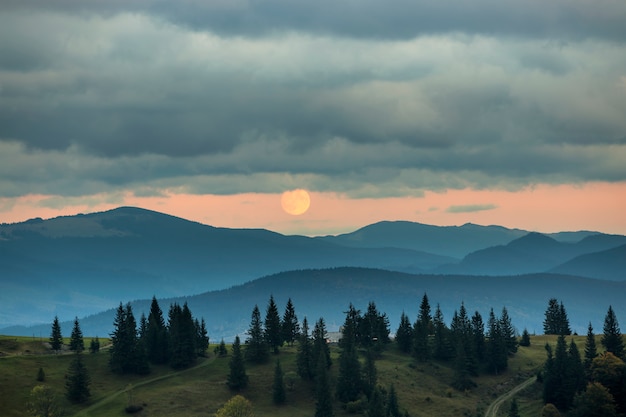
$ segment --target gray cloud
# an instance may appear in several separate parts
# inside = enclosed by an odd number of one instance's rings
[[[69,197],[130,189],[139,195],[153,195],[166,188],[198,193],[278,192],[296,182],[317,190],[332,190],[359,196],[419,195],[424,189],[466,188],[516,188],[540,182],[626,181],[626,47],[619,40],[625,28],[611,26],[626,6],[612,1],[610,11],[579,1],[497,3],[483,0],[473,3],[471,10],[450,10],[445,20],[442,3],[424,2],[418,6],[425,13],[409,25],[417,6],[400,1],[383,9],[369,0],[351,15],[341,3],[246,2],[180,2],[170,10],[161,2],[75,2],[69,0],[40,3],[2,2],[0,18],[0,196],[53,193]],[[420,25],[427,15],[434,20]],[[392,15],[400,18],[392,28]]]
[[[626,40],[626,29],[623,23],[626,16],[626,6],[623,2],[607,0],[591,2],[584,0],[555,0],[548,2],[537,0],[514,0],[505,2],[493,0],[476,0],[471,2],[450,4],[436,0],[394,0],[387,2],[364,0],[357,2],[323,0],[315,2],[295,2],[288,0],[221,0],[217,1],[189,0],[170,2],[155,0],[121,1],[101,0],[85,2],[80,0],[49,0],[45,2],[17,0],[4,0],[1,6],[4,10],[30,10],[34,8],[83,16],[95,14],[107,17],[122,12],[156,15],[165,21],[203,31],[209,31],[229,36],[254,36],[271,34],[277,31],[300,31],[324,35],[378,39],[409,39],[423,35],[458,32],[491,36],[497,35],[568,39],[600,38],[618,41]]]
[[[492,210],[497,209],[497,205],[491,204],[474,204],[472,205],[454,205],[447,208],[445,212],[452,213],[467,213]]]

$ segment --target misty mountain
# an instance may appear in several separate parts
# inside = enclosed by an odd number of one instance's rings
[[[453,258],[402,248],[351,248],[303,236],[287,236],[261,229],[233,229],[213,227],[152,211],[128,207],[123,207],[112,211],[44,220],[35,219],[22,223],[0,225],[1,306],[0,326],[46,320],[53,314],[72,308],[80,316],[109,308],[120,300],[148,298],[155,294],[160,297],[181,296],[230,287],[262,276],[287,270],[349,266],[371,267],[414,272],[432,269],[439,265],[451,262]]]
[[[493,246],[504,245],[529,233],[528,231],[517,229],[510,229],[499,226],[482,226],[469,223],[459,226],[436,226],[406,221],[384,221],[366,226],[353,232],[334,236],[326,236],[316,238],[344,246],[366,248],[390,247],[410,249],[443,255],[460,259],[473,252]],[[584,231],[560,232],[547,235],[560,242],[577,242],[589,236],[597,234],[596,232]]]
[[[324,317],[331,331],[337,330],[343,322],[350,302],[362,311],[366,310],[369,302],[374,301],[381,312],[387,313],[393,333],[397,327],[402,311],[415,321],[423,294],[427,292],[433,311],[439,303],[446,320],[449,324],[453,314],[463,302],[470,314],[478,310],[486,321],[491,307],[498,315],[505,305],[519,333],[526,327],[530,332],[543,333],[542,323],[548,300],[554,296],[564,302],[573,330],[584,333],[590,320],[596,329],[601,329],[606,310],[611,304],[619,318],[626,320],[626,307],[623,302],[626,291],[626,282],[609,281],[554,274],[536,274],[499,277],[419,275],[373,269],[355,268],[334,268],[332,269],[292,271],[264,277],[226,290],[214,291],[188,297],[165,299],[159,299],[160,306],[166,312],[172,302],[187,303],[195,316],[205,318],[211,339],[218,342],[221,338],[232,340],[236,334],[244,337],[249,325],[253,306],[258,305],[264,317],[269,297],[273,295],[282,315],[288,298],[292,299],[300,322],[306,315],[311,326],[320,317]],[[85,335],[107,335],[111,332],[115,311],[111,309],[102,313],[81,319],[81,327]],[[42,326],[1,329],[0,333],[42,336],[48,337],[53,316],[48,324]],[[149,314],[150,299],[132,302],[137,319],[142,313]],[[62,323],[63,333],[71,332],[71,320]]]
[[[598,234],[587,236],[577,242],[560,242],[551,237],[537,233],[530,233],[505,245],[495,246],[473,252],[468,255],[456,264],[441,266],[435,270],[440,273],[451,274],[491,275],[510,275],[534,273],[552,271],[580,275],[574,266],[567,269],[554,269],[559,266],[581,255],[604,251],[626,243],[626,236]],[[625,277],[619,278],[616,274],[608,275],[604,272],[604,267],[599,262],[587,262],[584,276],[607,279],[626,279]],[[605,257],[620,256],[618,252],[609,252]]]
[[[579,276],[599,278],[609,280],[626,280],[626,245],[622,245],[608,250],[581,255],[574,258],[567,262],[552,269],[551,272],[558,273],[570,274],[574,273]]]

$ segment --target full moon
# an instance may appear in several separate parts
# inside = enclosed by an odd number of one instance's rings
[[[294,215],[300,215],[306,212],[310,205],[310,197],[307,191],[303,189],[294,189],[296,190],[286,191],[282,194],[281,201],[281,205],[284,211],[289,214]]]

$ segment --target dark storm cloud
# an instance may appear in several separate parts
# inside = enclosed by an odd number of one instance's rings
[[[386,3],[363,2],[357,10],[347,11],[348,3],[213,1],[67,2],[2,2],[0,17],[0,196],[54,193],[73,196],[130,189],[143,196],[169,189],[200,193],[277,192],[297,181],[314,189],[338,191],[358,196],[419,195],[422,190],[471,187],[512,189],[540,182],[626,181],[626,47],[619,40],[624,28],[612,25],[624,10],[624,3],[606,1],[606,8],[582,1],[530,2],[491,2],[482,0],[445,9],[442,2]]]
[[[512,1],[480,0],[450,3],[437,0],[397,0],[382,2],[374,0],[348,1],[325,0],[310,2],[283,0],[182,0],[174,2],[159,0],[117,1],[48,0],[44,2],[17,0],[4,0],[3,9],[20,9],[37,8],[69,13],[83,14],[97,13],[107,16],[121,11],[156,15],[165,20],[190,27],[196,30],[206,30],[230,36],[255,36],[280,31],[302,31],[311,33],[363,38],[396,39],[409,39],[420,35],[459,32],[488,35],[503,35],[573,39],[600,38],[622,41],[626,39],[626,4],[620,1],[602,0],[591,2],[584,0],[555,0],[548,2],[536,0],[516,0]]]

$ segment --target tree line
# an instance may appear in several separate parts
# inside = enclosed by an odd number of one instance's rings
[[[558,305],[555,299],[551,299],[546,312],[546,323],[551,324],[543,328],[558,331],[558,338],[554,349],[549,343],[545,346],[547,358],[539,377],[543,382],[543,399],[547,409],[556,409],[566,412],[573,417],[591,417],[595,416],[612,417],[626,413],[626,352],[618,321],[612,306],[609,307],[605,316],[601,344],[604,348],[604,352],[600,353],[597,346],[593,326],[589,322],[583,355],[572,338],[568,344],[565,337],[571,334],[563,304]],[[554,317],[561,317],[561,324],[554,324]]]
[[[247,385],[246,363],[266,363],[274,355],[278,355],[283,344],[297,342],[297,374],[303,379],[315,383],[316,417],[333,416],[333,398],[337,399],[349,412],[367,412],[369,416],[395,417],[401,415],[394,386],[381,387],[377,379],[376,361],[391,344],[389,320],[386,314],[378,311],[375,302],[370,302],[363,313],[350,303],[340,332],[338,364],[333,364],[330,353],[328,334],[324,318],[318,318],[311,332],[306,316],[299,325],[292,301],[288,300],[286,309],[281,320],[274,298],[270,296],[263,320],[258,304],[254,306],[246,338],[243,345],[238,335],[235,340],[229,365],[228,386],[235,391],[243,390]],[[463,302],[455,313],[448,327],[438,304],[432,315],[428,295],[424,294],[416,320],[412,323],[404,312],[394,338],[398,348],[420,362],[435,360],[452,363],[455,377],[451,385],[460,390],[467,390],[475,385],[471,378],[484,372],[497,374],[507,369],[509,357],[517,351],[517,335],[505,306],[498,317],[492,308],[486,324],[477,310],[470,318]],[[285,400],[280,361],[277,357],[275,370],[274,397],[276,404]],[[331,382],[328,370],[335,365],[337,378]]]

